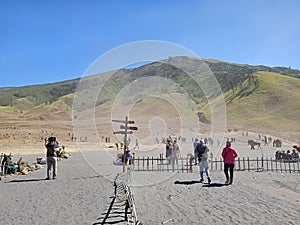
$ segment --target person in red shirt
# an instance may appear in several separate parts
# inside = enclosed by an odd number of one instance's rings
[[[232,184],[233,182],[233,177],[234,169],[235,159],[238,155],[235,150],[231,147],[231,142],[229,141],[226,142],[226,147],[223,149],[222,154],[223,159],[224,163],[224,172],[226,177],[226,181],[225,184]],[[228,170],[230,171],[230,175],[228,174]]]

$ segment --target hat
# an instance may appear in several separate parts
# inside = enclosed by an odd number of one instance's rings
[[[204,140],[202,139],[200,139],[199,144],[202,145],[204,144]]]

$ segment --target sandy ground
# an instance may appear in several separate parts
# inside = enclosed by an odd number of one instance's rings
[[[212,185],[199,183],[198,166],[193,166],[193,173],[151,172],[132,172],[123,174],[120,179],[124,179],[132,187],[137,209],[138,219],[145,224],[201,224],[299,224],[300,208],[300,178],[299,173],[244,172],[236,171],[233,186],[224,186],[224,175],[222,171],[211,171]],[[0,199],[1,224],[101,224],[110,203],[114,191],[113,181],[117,174],[122,172],[122,167],[113,165],[112,161],[118,152],[115,148],[108,148],[112,145],[107,144],[104,151],[87,152],[83,149],[79,152],[75,145],[68,145],[67,151],[71,151],[73,156],[69,159],[60,161],[58,165],[58,179],[45,181],[46,168],[34,171],[25,176],[19,175],[7,176],[0,181],[1,190]],[[256,138],[256,134],[250,137],[244,137],[237,133],[232,133],[227,136],[235,137],[236,141],[233,145],[240,157],[273,157],[277,148],[266,146],[259,150],[250,150],[246,142],[248,138]],[[35,162],[35,157],[45,155],[44,146],[30,146],[30,151],[23,146],[21,152],[19,147],[7,148],[6,154],[11,150],[15,159],[22,155],[24,161]],[[139,150],[134,150],[137,157],[148,156],[157,156],[164,151],[164,145],[156,145],[148,146],[141,144]],[[116,224],[126,224],[123,220],[124,207],[116,203],[115,213],[110,216],[108,222]],[[181,143],[182,156],[192,152],[191,142]],[[220,151],[212,146],[211,150],[217,158]],[[286,143],[281,149],[290,148],[290,143]]]
[[[3,178],[0,183],[1,188],[0,200],[1,224],[13,225],[18,224],[91,224],[101,222],[111,200],[110,198],[113,194],[113,187],[112,183],[92,170],[79,153],[74,153],[72,157],[66,160],[59,161],[58,166],[58,175],[56,180],[44,180],[46,176],[46,168],[34,171],[26,175],[14,175]],[[23,158],[29,161],[34,159],[36,155],[28,155]]]
[[[146,224],[162,224],[163,221],[167,224],[271,224],[299,224],[300,194],[300,181],[299,174],[262,173],[248,172],[236,172],[234,184],[230,186],[224,186],[224,175],[220,171],[211,173],[212,182],[210,185],[198,183],[199,178],[199,174],[175,174],[162,182],[151,185],[134,187],[137,210],[140,219]],[[144,177],[150,176],[145,173]]]

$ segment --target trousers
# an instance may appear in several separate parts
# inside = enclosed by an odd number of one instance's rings
[[[206,160],[202,160],[198,162],[200,163],[199,164],[200,176],[202,180],[203,178],[204,171],[206,174],[208,178],[209,176],[209,168],[208,161]]]
[[[50,178],[51,172],[51,166],[53,170],[52,172],[52,176],[55,177],[56,177],[57,173],[57,157],[51,156],[49,157],[47,157],[47,178]]]
[[[224,171],[226,178],[226,180],[230,181],[229,180],[232,182],[233,181],[234,165],[235,164],[226,164],[225,162],[224,167]],[[229,169],[230,174],[229,176],[228,171]]]

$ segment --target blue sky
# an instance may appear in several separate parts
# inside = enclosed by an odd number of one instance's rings
[[[19,86],[56,82],[81,77],[92,62],[108,51],[121,45],[137,41],[148,40],[160,40],[174,43],[187,48],[203,58],[213,58],[230,62],[252,64],[250,65],[285,66],[300,69],[300,3],[296,0],[221,0],[134,0],[54,0],[50,1],[42,0],[0,0],[0,87]]]

